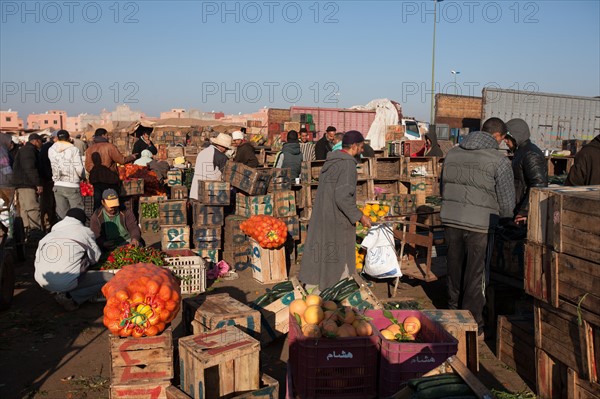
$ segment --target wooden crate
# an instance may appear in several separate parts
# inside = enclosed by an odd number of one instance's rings
[[[410,155],[415,153],[419,151],[425,145],[425,141],[423,140],[405,140],[402,144],[401,151],[403,156],[406,157],[410,157]]]
[[[309,224],[310,219],[300,218],[299,222],[300,226],[300,242],[303,243],[306,241],[306,238],[308,230],[308,222]]]
[[[230,200],[231,187],[229,183],[214,181],[200,181],[198,187],[198,200],[201,204],[208,205],[226,206],[230,205],[231,198]]]
[[[278,191],[271,194],[255,196],[246,196],[240,193],[236,197],[236,214],[240,216],[249,217],[255,215],[265,215],[279,217],[293,216],[297,214],[295,196],[295,192],[291,190]]]
[[[413,173],[425,172],[427,177],[439,177],[441,174],[441,168],[443,159],[436,157],[404,157],[403,160],[401,170],[401,178],[409,178],[413,177]]]
[[[454,337],[458,340],[458,348],[456,356],[462,362],[473,372],[479,372],[479,356],[477,335],[478,333],[478,326],[470,311],[464,310],[432,310],[428,309],[421,311],[429,318],[439,324]]]
[[[263,373],[261,376],[261,386],[257,390],[241,394],[241,395],[233,397],[232,399],[275,399],[279,397],[279,382],[275,379]]]
[[[536,382],[535,365],[535,339],[533,314],[528,316],[499,316],[498,321],[496,339],[496,355],[498,359],[517,372],[530,387],[534,387]]]
[[[408,182],[408,193],[416,195],[415,196],[417,206],[424,205],[426,202],[426,197],[428,196],[439,195],[439,182],[437,178],[427,177],[413,177],[404,182],[404,183]]]
[[[188,334],[197,334],[221,328],[227,326],[236,326],[246,333],[258,339],[261,333],[261,321],[259,312],[232,298],[228,294],[222,293],[223,294],[201,295],[183,300],[183,311],[182,315],[184,327],[184,331]]]
[[[272,176],[268,188],[268,192],[272,192],[284,190],[290,190],[294,181],[291,175],[291,168],[271,168]]]
[[[168,382],[174,377],[173,362],[173,346],[172,327],[168,327],[159,335],[153,337],[133,338],[122,338],[109,334],[109,346],[111,357],[111,386],[120,387],[125,385]]]
[[[374,165],[372,173],[372,177],[379,180],[388,180],[399,179],[401,174],[401,158],[395,157],[390,157],[386,158],[374,158]]]
[[[167,380],[165,381],[153,381],[144,383],[123,385],[115,384],[110,386],[109,391],[109,399],[168,399],[167,389],[171,386],[171,382]]]
[[[375,198],[377,198],[384,194],[390,195],[391,196],[400,194],[401,183],[397,180],[373,180],[373,187],[374,185],[373,191]]]
[[[280,219],[285,223],[288,229],[289,238],[290,237],[294,240],[299,240],[300,238],[300,228],[299,217],[295,215],[293,216],[282,217],[278,219]]]
[[[218,225],[212,225],[196,226],[195,224],[193,231],[193,238],[194,248],[199,250],[218,249],[222,249],[222,226]]]
[[[249,195],[263,195],[267,193],[269,183],[273,173],[268,169],[259,169],[251,168],[240,163],[231,162],[227,162],[226,166],[223,172],[224,181],[229,183],[233,186],[243,191]]]
[[[303,161],[301,167],[301,182],[308,184],[314,182],[318,182],[321,171],[325,161]]]
[[[121,191],[120,196],[124,196],[143,195],[144,193],[144,179],[129,179],[121,182]]]
[[[377,200],[384,201],[382,202],[390,207],[390,212],[392,216],[399,216],[417,212],[416,211],[416,195],[412,194],[387,194],[385,193],[377,196]]]
[[[552,256],[552,251],[551,247],[528,242],[525,246],[524,265],[524,288],[526,293],[538,299],[548,303],[554,296],[552,292],[553,287],[551,279],[556,278],[556,274],[553,269]]]
[[[580,192],[582,198],[586,200],[581,203],[585,206],[589,206],[589,198],[595,195],[600,197],[600,186],[588,186],[584,187],[569,187],[547,188],[532,188],[530,192],[529,204],[528,227],[528,234],[527,238],[530,243],[534,243],[542,245],[554,246],[554,235],[555,197],[565,195],[573,195],[577,198]],[[573,218],[573,214],[565,216],[565,222]],[[578,200],[571,200],[566,203],[567,208],[571,207],[569,203],[577,202]],[[596,218],[597,212],[591,213],[596,216],[591,217]],[[558,216],[558,223],[560,223],[560,213]],[[560,206],[560,202],[555,204]],[[560,233],[558,237],[560,240]]]
[[[189,226],[182,225],[176,226],[165,226],[163,225],[161,229],[161,246],[162,250],[185,249],[190,249],[190,230]]]
[[[279,299],[263,307],[263,306],[252,304],[252,307],[260,312],[261,316],[261,335],[260,340],[263,345],[271,342],[281,336],[288,333],[289,329],[289,305],[294,300],[302,297],[307,294],[297,279],[293,277],[289,279],[292,282],[294,289]]]
[[[203,249],[199,250],[196,250],[196,253],[205,260],[215,263],[219,262],[220,259],[221,261],[221,250],[219,249]]]
[[[524,240],[505,240],[500,234],[496,234],[493,245],[490,266],[491,271],[518,279],[522,279],[524,275]]]
[[[580,377],[577,372],[569,368],[558,360],[542,350],[536,347],[536,374],[537,378],[536,385],[537,397],[541,399],[600,399],[600,385],[596,382],[592,382]]]
[[[171,194],[170,199],[177,200],[187,199],[189,194],[189,190],[186,186],[180,185],[182,186],[172,186],[171,189]]]
[[[183,185],[183,174],[181,170],[171,170],[167,172],[167,185],[171,187]]]
[[[159,218],[161,225],[187,225],[187,200],[168,200],[159,203]]]
[[[179,339],[179,348],[181,384],[183,391],[194,398],[214,399],[233,396],[236,392],[254,391],[260,388],[259,357],[260,343],[234,326],[227,326],[216,330],[186,337]]]
[[[580,326],[577,309],[574,313],[568,313],[563,310],[552,307],[541,301],[536,300],[534,308],[535,328],[535,346],[575,371],[584,378],[594,381],[598,380],[596,367],[597,363],[595,359],[598,351],[596,339],[598,331],[598,327],[584,319]]]
[[[182,157],[186,154],[185,153],[184,147],[180,146],[171,146],[167,147],[167,157],[169,158],[173,158]]]
[[[590,186],[584,191],[566,192],[553,198],[553,206],[554,212],[553,220],[554,224],[553,231],[553,245],[556,252],[565,253],[600,264],[600,186]]]
[[[161,226],[159,218],[143,218],[139,219],[140,228],[142,233],[157,233],[161,231]]]
[[[224,247],[224,251],[235,251],[241,247],[249,247],[249,237],[245,233],[241,231],[240,224],[248,219],[247,217],[236,215],[230,215],[225,218],[223,239]]]
[[[292,216],[296,216],[297,212],[295,196],[295,192],[291,190],[285,190],[281,191],[273,192],[273,208],[273,216],[281,218]]]
[[[189,156],[197,156],[200,150],[197,146],[186,146],[184,149],[184,154],[186,157]]]
[[[246,270],[248,268],[252,268],[251,253],[250,245],[249,243],[245,246],[241,246],[236,248],[232,250],[224,250],[223,253],[222,259],[226,261],[234,270],[238,272]]]
[[[204,205],[196,201],[192,201],[192,205],[193,223],[194,226],[215,225],[224,225],[224,208],[221,206],[214,206]]]
[[[356,201],[360,202],[361,201],[366,201],[375,199],[373,184],[373,180],[360,181],[360,179],[357,183],[355,197],[356,195]]]
[[[596,263],[565,254],[553,251],[551,255],[550,273],[551,289],[549,294],[550,302],[554,307],[559,307],[561,299],[588,311],[595,314],[600,315],[600,263]]]
[[[264,284],[271,284],[283,281],[288,278],[287,271],[287,262],[285,248],[283,247],[279,249],[264,249],[253,239],[251,239],[252,257],[252,274],[254,279]]]

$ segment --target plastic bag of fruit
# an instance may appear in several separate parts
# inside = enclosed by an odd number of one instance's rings
[[[394,235],[390,225],[384,224],[371,227],[367,235],[362,242],[361,245],[367,249],[367,253],[364,265],[363,272],[375,278],[385,278],[398,277],[402,276],[400,266],[396,255]]]
[[[179,281],[168,269],[148,263],[139,263],[123,267],[101,290],[107,300],[104,310],[104,324],[112,334],[123,337],[134,336],[132,337],[153,336],[159,334],[176,317],[181,305],[181,290]]]
[[[240,228],[243,232],[256,240],[262,248],[272,249],[281,247],[287,240],[288,232],[286,224],[281,220],[272,216],[260,215],[255,215],[240,224]]]

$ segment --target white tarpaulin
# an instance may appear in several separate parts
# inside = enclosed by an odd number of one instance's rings
[[[358,106],[352,107],[352,109],[375,110],[376,114],[375,118],[366,137],[370,142],[371,147],[375,150],[382,150],[385,146],[385,139],[387,131],[387,126],[400,124],[402,115],[401,105],[388,99],[376,99],[363,106]]]

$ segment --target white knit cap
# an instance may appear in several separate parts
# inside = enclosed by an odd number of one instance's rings
[[[243,132],[240,131],[236,131],[232,133],[232,140],[242,140],[244,139],[244,135]]]

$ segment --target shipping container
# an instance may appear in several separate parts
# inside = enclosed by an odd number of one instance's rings
[[[299,106],[292,106],[290,110],[291,115],[302,114],[311,114],[313,117],[313,122],[316,127],[315,141],[322,137],[325,131],[328,126],[334,126],[338,132],[343,132],[351,130],[358,130],[366,136],[375,117],[375,111],[366,111],[338,108],[303,107]]]
[[[530,128],[532,141],[543,149],[562,149],[562,140],[591,140],[600,133],[600,97],[585,97],[491,88],[483,88],[482,122],[491,117],[497,117],[505,121],[515,118],[520,118],[526,121]]]

